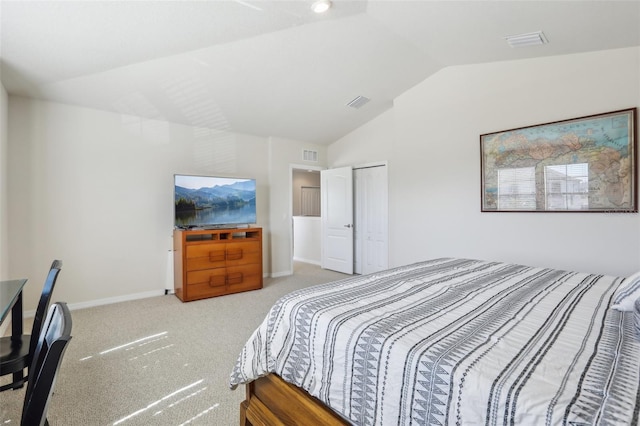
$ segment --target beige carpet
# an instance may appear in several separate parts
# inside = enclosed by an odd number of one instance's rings
[[[265,280],[262,290],[185,303],[170,295],[73,311],[73,337],[64,358],[50,405],[48,418],[51,425],[187,425],[238,425],[239,405],[246,395],[243,387],[231,392],[228,387],[228,378],[241,347],[265,316],[270,306],[281,296],[296,289],[343,278],[345,275],[297,262],[293,276]],[[19,425],[24,389],[16,391],[7,391],[0,394],[0,424]],[[8,382],[5,376],[0,383]]]

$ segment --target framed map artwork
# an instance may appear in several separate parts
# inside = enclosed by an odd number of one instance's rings
[[[481,212],[637,212],[636,119],[636,108],[480,135],[481,163]]]

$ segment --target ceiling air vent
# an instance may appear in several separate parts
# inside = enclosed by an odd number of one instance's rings
[[[358,96],[352,100],[348,103],[346,105],[350,107],[358,109],[370,101],[370,99],[363,96]]]
[[[515,35],[504,37],[510,47],[515,48],[546,44],[548,41],[542,31],[537,31],[537,32]]]
[[[314,162],[318,162],[318,153],[317,151],[309,150],[303,150],[303,160],[305,161]]]

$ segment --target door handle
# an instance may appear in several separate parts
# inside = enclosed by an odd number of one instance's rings
[[[352,226],[351,224],[347,224],[345,225],[344,226],[344,227],[349,228],[353,227]]]

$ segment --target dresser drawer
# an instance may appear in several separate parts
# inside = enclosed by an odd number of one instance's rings
[[[186,253],[186,270],[191,271],[237,265],[241,265],[261,262],[261,247],[259,242],[241,242],[237,243],[199,245],[187,246]]]
[[[257,242],[247,242],[231,243],[227,244],[225,249],[226,261],[226,266],[253,264],[258,264],[262,262],[261,243],[256,241]]]
[[[233,267],[233,266],[226,268],[226,278],[228,290],[231,292],[236,292],[255,289],[262,288],[262,268],[260,264],[254,264],[252,265],[246,265]]]
[[[240,291],[262,287],[262,270],[261,265],[257,264],[249,265],[194,271],[187,273],[187,291],[190,298],[192,294],[192,288],[198,288],[197,292],[203,292],[208,286],[212,292],[217,288],[226,289],[229,291]]]
[[[212,287],[224,287],[226,284],[226,268],[216,268],[214,269],[209,269],[193,271],[187,272],[186,277],[186,282],[187,286],[195,284],[200,284],[204,283]]]
[[[186,270],[189,271],[199,270],[213,268],[225,267],[225,245],[221,244],[210,245],[191,245],[186,247]]]

